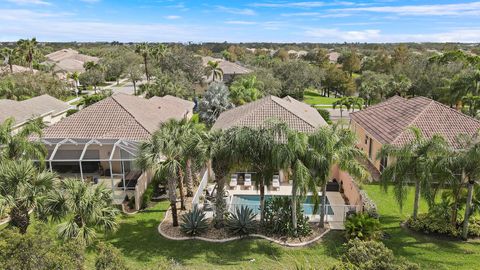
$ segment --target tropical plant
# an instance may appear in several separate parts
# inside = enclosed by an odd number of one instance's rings
[[[142,43],[135,46],[135,53],[139,54],[143,59],[144,64],[145,74],[148,82],[149,80],[150,82],[150,75],[148,70],[148,66],[149,62],[148,61],[151,53],[151,49],[149,44],[147,43]]]
[[[467,95],[462,97],[462,111],[467,114],[473,117],[476,117],[478,114],[479,109],[480,111],[480,96],[476,96],[471,94],[467,94]],[[467,108],[464,107],[467,106]]]
[[[273,234],[283,236],[292,236],[296,237],[301,236],[308,236],[311,232],[311,228],[308,217],[305,216],[303,212],[299,201],[296,202],[298,211],[296,213],[297,227],[295,230],[293,226],[292,209],[292,199],[286,196],[278,196],[268,200],[265,203],[265,221],[261,227],[269,234]]]
[[[236,208],[234,212],[228,216],[227,220],[226,225],[230,232],[234,234],[242,235],[246,235],[250,234],[255,231],[255,223],[254,223],[256,215],[253,210],[245,206],[241,206],[240,208]]]
[[[9,66],[10,72],[11,73],[13,73],[13,65],[15,58],[17,55],[17,51],[14,49],[6,47],[5,47],[0,50],[0,54],[3,59],[4,59],[4,63],[5,63]]]
[[[230,100],[229,96],[230,94],[228,88],[222,83],[212,83],[208,88],[199,104],[199,113],[200,119],[208,125],[212,125],[221,113],[225,111],[234,107]]]
[[[126,265],[126,263],[120,251],[112,245],[103,243],[102,242],[97,246],[98,252],[97,258],[95,260],[95,270],[125,270],[130,269]]]
[[[194,185],[194,167],[203,167],[207,159],[206,154],[206,145],[203,140],[204,136],[205,129],[203,124],[197,124],[192,121],[186,121],[183,126],[183,129],[181,143],[182,153],[184,160],[185,165],[186,181],[187,197],[192,197],[194,190],[193,191]]]
[[[208,227],[208,224],[205,215],[206,215],[204,211],[200,209],[196,206],[194,206],[194,208],[182,216],[182,218],[181,231],[186,234],[190,236],[197,236],[202,233],[205,232]]]
[[[118,209],[112,206],[112,191],[106,188],[102,185],[91,185],[77,179],[64,179],[49,193],[39,210],[39,218],[45,221],[49,219],[58,222],[62,222],[58,226],[58,235],[63,239],[77,239],[87,244],[91,244],[96,239],[98,231],[109,232],[115,231],[118,225],[116,219],[118,213]]]
[[[31,160],[2,160],[0,167],[0,215],[7,210],[11,220],[9,224],[20,229],[20,233],[25,234],[30,223],[29,211],[36,210],[46,195],[48,191],[52,189],[54,179],[57,174],[46,171],[40,171]]]
[[[41,137],[42,133],[43,123],[40,119],[31,120],[16,132],[14,132],[15,128],[15,120],[12,118],[7,118],[4,122],[0,124],[0,162],[3,160],[36,159],[43,163],[47,153],[45,146],[40,140],[30,140],[31,137]]]
[[[343,118],[343,109],[346,108],[348,112],[351,109],[352,105],[352,100],[349,98],[351,97],[343,97],[332,103],[333,110],[334,108],[335,110],[338,106],[340,110],[340,117]]]
[[[248,77],[244,77],[234,81],[230,87],[230,97],[232,101],[235,105],[242,105],[246,103],[254,101],[261,97],[261,92],[257,88],[257,82],[255,76],[250,76]]]
[[[75,92],[77,95],[78,96],[79,77],[81,75],[76,71],[70,74],[68,74],[67,78],[71,79],[72,81],[73,79],[74,84],[74,88]]]
[[[104,91],[100,91],[100,93],[89,95],[83,95],[80,101],[77,105],[77,107],[83,106],[83,108],[87,107],[96,103],[111,96],[112,95],[112,91],[106,90],[102,90]]]
[[[79,81],[82,85],[87,86],[93,86],[96,94],[97,90],[97,86],[103,82],[104,82],[105,78],[104,73],[101,69],[97,68],[92,68],[90,69],[89,69],[85,72],[80,74],[79,77]]]
[[[37,46],[38,42],[37,43],[36,38],[31,38],[33,39],[20,39],[17,43],[17,45],[19,49],[19,51],[22,55],[29,66],[31,71],[33,71],[33,63],[34,57],[38,50]]]
[[[353,113],[355,111],[355,107],[356,107],[360,110],[362,109],[365,103],[364,99],[360,97],[350,97],[349,96],[352,110]]]
[[[223,70],[220,68],[219,61],[209,61],[205,70],[207,76],[210,77],[211,75],[213,82],[217,81],[221,81],[223,78]]]
[[[309,146],[316,157],[315,159],[314,166],[309,166],[311,172],[316,173],[317,185],[322,187],[322,194],[326,194],[326,187],[330,173],[334,166],[338,166],[341,170],[348,172],[351,176],[355,177],[360,181],[368,177],[368,173],[364,167],[361,160],[366,159],[365,155],[360,149],[356,148],[356,143],[357,137],[351,130],[347,129],[339,128],[337,125],[321,127],[315,132],[309,136]],[[326,196],[323,195],[320,210],[320,226],[324,227],[324,218],[326,211]]]
[[[377,239],[381,236],[380,229],[380,223],[378,219],[371,217],[367,214],[363,213],[359,213],[357,214],[353,214],[347,217],[346,221],[344,225],[347,239],[353,239],[357,238],[361,240],[373,240]]]
[[[402,146],[384,145],[379,152],[378,158],[387,158],[396,160],[389,164],[383,171],[381,177],[381,182],[385,191],[388,191],[388,187],[393,183],[395,197],[401,209],[406,199],[408,183],[415,183],[415,191],[413,213],[413,218],[417,218],[420,197],[421,193],[431,205],[434,199],[434,189],[430,188],[433,177],[432,173],[434,172],[435,166],[441,157],[445,156],[448,151],[448,145],[444,138],[439,135],[435,135],[430,138],[424,138],[421,130],[415,127],[408,128],[414,138]]]
[[[328,124],[332,124],[332,121],[330,117],[330,112],[326,109],[320,108],[316,108],[316,109],[322,117]]]

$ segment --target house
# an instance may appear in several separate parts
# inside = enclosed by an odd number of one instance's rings
[[[202,62],[205,67],[207,66],[209,62],[217,62],[219,63],[219,67],[222,69],[223,73],[223,82],[227,83],[233,81],[234,77],[237,75],[242,75],[247,74],[252,72],[253,71],[240,65],[226,60],[215,58],[208,56],[206,57],[202,57]],[[212,75],[205,79],[207,82],[211,82],[213,79]]]
[[[18,101],[6,99],[0,99],[0,123],[4,122],[8,118],[13,117],[15,120],[15,130],[19,130],[23,126],[30,120],[34,118],[42,118],[43,123],[48,126],[56,123],[65,117],[67,112],[71,106],[67,103],[45,94],[45,95],[35,97],[22,101]]]
[[[411,140],[414,137],[408,129],[410,127],[416,127],[422,130],[423,135],[427,138],[431,137],[435,134],[439,134],[445,137],[449,144],[454,147],[459,146],[456,140],[458,135],[463,134],[474,135],[480,128],[480,121],[466,115],[454,109],[433,100],[423,97],[417,97],[410,99],[394,96],[386,101],[363,110],[355,112],[350,114],[351,121],[350,122],[351,129],[357,134],[358,140],[358,147],[366,153],[371,163],[375,169],[381,172],[384,167],[389,163],[388,159],[378,159],[378,152],[384,144],[389,144],[397,146],[402,146]]]
[[[151,179],[151,175],[137,168],[135,160],[139,144],[143,141],[149,139],[154,131],[158,129],[159,125],[171,119],[182,119],[190,116],[187,108],[178,105],[178,101],[169,102],[170,98],[159,100],[150,100],[135,96],[124,94],[116,94],[87,107],[82,110],[43,130],[43,135],[41,139],[45,144],[48,151],[46,163],[50,169],[57,172],[62,177],[72,177],[95,183],[103,184],[112,189],[115,203],[121,204],[126,196],[130,198],[135,197],[135,207],[139,209],[142,195]]]
[[[264,125],[269,119],[276,119],[284,122],[292,129],[302,132],[312,132],[320,126],[327,125],[326,121],[320,115],[317,110],[306,104],[288,96],[284,98],[269,95],[261,99],[232,109],[221,113],[212,128],[215,129],[226,129],[237,126],[241,126],[258,127]]]
[[[75,50],[69,48],[67,49],[63,49],[46,55],[47,61],[45,62],[55,64],[54,69],[56,72],[65,74],[70,73],[77,72],[81,73],[85,71],[84,66],[85,62],[92,62],[97,63],[100,59],[97,57],[90,56],[82,54]]]
[[[0,74],[7,74],[12,73],[14,74],[28,72],[32,72],[32,70],[34,74],[38,72],[39,71],[35,69],[31,70],[30,68],[18,65],[12,65],[12,69],[11,70],[9,65],[2,65],[4,66],[0,66]]]
[[[155,96],[149,99],[149,100],[154,102],[160,106],[164,106],[162,105],[169,106],[174,105],[185,110],[186,112],[186,117],[190,119],[193,115],[193,111],[195,106],[195,103],[191,101],[185,100],[174,96],[168,95],[162,96],[164,97]]]

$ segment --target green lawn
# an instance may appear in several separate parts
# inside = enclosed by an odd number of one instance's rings
[[[304,96],[304,102],[310,105],[325,105],[327,106],[322,106],[320,107],[327,108],[331,107],[332,103],[334,103],[339,98],[329,97],[324,97],[315,92],[307,91],[305,91]]]
[[[480,241],[467,242],[436,238],[409,232],[398,225],[410,215],[411,215],[413,207],[413,188],[410,189],[408,200],[402,212],[400,210],[393,197],[393,192],[385,193],[381,191],[378,185],[364,185],[364,188],[372,200],[376,202],[379,212],[381,216],[380,220],[384,231],[388,234],[389,239],[384,240],[385,244],[394,251],[395,255],[405,256],[408,260],[421,264],[422,269],[434,269],[438,270],[445,269],[480,269]],[[421,207],[421,211],[426,212],[427,208],[426,202],[422,200]]]

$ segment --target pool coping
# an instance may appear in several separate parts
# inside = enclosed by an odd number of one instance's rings
[[[164,237],[170,240],[178,241],[195,240],[199,240],[207,242],[216,243],[223,243],[249,238],[261,238],[280,245],[288,247],[304,247],[309,245],[322,239],[324,235],[328,233],[332,229],[328,228],[322,233],[318,236],[310,240],[305,242],[295,243],[290,243],[283,241],[277,240],[261,234],[252,234],[245,236],[238,236],[222,239],[214,239],[197,236],[187,237],[189,236],[181,237],[176,237],[170,236],[162,231],[161,226],[165,221],[168,215],[171,211],[171,207],[165,212],[165,216],[158,226],[158,232]]]

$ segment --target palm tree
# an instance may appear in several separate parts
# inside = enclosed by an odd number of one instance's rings
[[[15,120],[12,118],[7,118],[0,126],[0,161],[5,160],[32,159],[37,159],[43,162],[47,153],[46,149],[43,143],[38,140],[30,140],[29,137],[41,137],[43,124],[40,118],[30,121],[22,127],[18,132],[14,132],[15,128]]]
[[[78,98],[78,94],[79,78],[79,74],[76,70],[75,72],[71,73],[69,77],[74,81],[74,84],[75,92]]]
[[[118,225],[116,221],[116,217],[118,210],[112,206],[112,197],[111,190],[106,188],[102,185],[92,185],[76,179],[66,179],[61,181],[57,187],[50,193],[42,205],[40,211],[42,220],[47,220],[49,216],[51,220],[58,222],[63,221],[58,227],[58,235],[65,240],[74,238],[79,239],[89,245],[96,238],[97,230],[101,230],[105,232],[115,231]]]
[[[152,53],[155,58],[155,61],[158,63],[165,57],[168,51],[168,47],[166,45],[162,44],[158,44],[158,45],[152,48]]]
[[[354,112],[356,106],[360,111],[362,109],[365,102],[363,98],[359,97],[350,97],[350,101],[352,109],[352,112]]]
[[[223,77],[223,71],[220,67],[219,65],[219,61],[209,61],[207,64],[206,71],[208,77],[212,76],[212,78],[213,82],[218,81],[216,80],[221,81]]]
[[[366,179],[368,173],[362,164],[360,160],[365,159],[365,154],[360,149],[356,148],[356,143],[357,137],[351,130],[347,129],[339,128],[338,125],[322,127],[309,136],[309,147],[316,152],[314,157],[310,158],[311,162],[310,170],[314,170],[314,175],[317,180],[317,185],[322,186],[322,199],[320,211],[320,226],[324,227],[324,218],[326,211],[326,187],[330,173],[334,166],[338,166],[341,170],[348,172],[352,176],[361,180]]]
[[[23,55],[24,56],[26,61],[29,65],[31,71],[33,72],[33,60],[34,56],[38,50],[37,47],[38,42],[37,42],[35,37],[31,39],[20,39],[17,43],[18,46],[20,51]]]
[[[194,184],[193,175],[193,167],[195,163],[199,164],[205,163],[206,159],[205,153],[206,147],[202,139],[202,134],[204,131],[204,126],[200,124],[197,124],[191,121],[186,121],[183,127],[181,149],[182,147],[182,155],[185,161],[186,182],[187,192],[187,197],[193,197],[193,188]]]
[[[9,65],[10,72],[13,74],[13,62],[16,55],[16,51],[13,49],[6,47],[1,49],[0,54],[3,58],[5,62],[5,63]]]
[[[137,158],[137,164],[144,170],[151,170],[154,174],[154,180],[159,180],[164,178],[168,179],[169,198],[172,212],[173,226],[178,226],[178,221],[176,204],[177,202],[176,193],[177,185],[180,189],[181,201],[181,208],[184,209],[183,200],[183,174],[181,140],[181,122],[173,119],[161,125],[159,130],[155,131],[151,138],[147,141],[142,143],[140,147],[140,152]]]
[[[440,158],[445,156],[448,151],[448,144],[442,136],[436,135],[429,139],[424,137],[420,129],[411,126],[410,130],[413,136],[411,141],[402,146],[384,145],[379,153],[378,158],[392,158],[396,161],[387,166],[383,171],[381,177],[381,183],[386,192],[388,189],[389,183],[393,182],[395,197],[401,209],[406,198],[407,187],[409,183],[415,183],[415,190],[413,214],[413,218],[416,219],[418,214],[419,201],[421,193],[426,198],[429,203],[432,203],[434,195],[430,186],[432,179],[432,175]]]
[[[53,180],[56,176],[54,173],[46,171],[39,171],[32,161],[26,160],[2,160],[0,167],[0,214],[7,210],[11,219],[10,224],[19,228],[21,234],[25,234],[30,223],[29,211],[36,208],[42,200],[48,191],[52,189]]]
[[[143,59],[145,71],[145,76],[146,74],[147,81],[150,81],[150,76],[148,70],[148,59],[150,55],[151,51],[151,49],[148,43],[142,43],[135,46],[135,53],[139,54]]]
[[[336,109],[336,107],[339,107],[341,116],[342,119],[343,117],[343,109],[344,107],[348,110],[346,111],[350,110],[350,109],[352,105],[351,101],[349,97],[341,97],[341,98],[333,103],[332,102],[333,108],[334,109]]]

